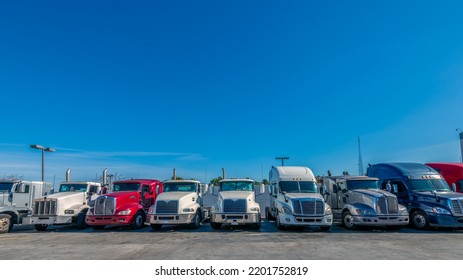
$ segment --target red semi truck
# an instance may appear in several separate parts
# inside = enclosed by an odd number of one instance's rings
[[[91,227],[98,229],[102,229],[106,226],[112,225],[129,226],[133,229],[138,229],[142,227],[146,221],[147,212],[150,206],[154,205],[157,197],[163,190],[163,184],[160,180],[144,179],[130,179],[132,180],[117,181],[113,183],[110,193],[100,196],[96,199],[93,207],[88,210],[86,217],[86,223]]]
[[[455,184],[456,190],[454,191],[458,192],[463,193],[463,163],[426,163],[426,165],[438,171],[448,184],[452,187],[453,184]]]

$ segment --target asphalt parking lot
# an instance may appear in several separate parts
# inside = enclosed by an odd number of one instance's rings
[[[121,259],[126,260],[181,260],[246,259],[271,260],[284,259],[309,260],[318,259],[322,260],[339,259],[367,260],[438,259],[463,259],[463,231],[432,230],[428,231],[419,231],[409,228],[405,228],[399,231],[390,231],[366,228],[354,231],[348,231],[336,224],[329,233],[319,232],[317,228],[294,229],[278,231],[274,223],[265,221],[260,230],[251,230],[244,228],[224,228],[213,232],[208,223],[196,230],[182,227],[167,226],[158,231],[154,231],[148,226],[136,231],[116,227],[103,230],[94,230],[90,228],[79,230],[70,226],[52,226],[47,232],[38,232],[31,226],[15,226],[11,232],[0,236],[0,259],[5,260],[76,260],[86,260],[90,259],[105,260]]]

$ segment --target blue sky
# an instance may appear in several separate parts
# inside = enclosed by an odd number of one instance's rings
[[[100,1],[3,1],[0,5],[0,93],[2,97],[2,109],[0,149],[0,176],[14,174],[33,179],[40,179],[40,151],[29,149],[29,144],[39,144],[56,148],[57,152],[46,155],[46,181],[63,180],[66,168],[73,169],[73,179],[92,179],[105,168],[124,177],[168,178],[175,166],[179,176],[209,180],[220,175],[221,167],[226,167],[229,175],[238,177],[267,178],[271,165],[277,165],[276,156],[289,156],[288,165],[305,165],[321,176],[329,169],[336,175],[346,170],[353,174],[358,172],[357,136],[361,137],[364,164],[393,161],[461,161],[457,128],[463,128],[461,109],[463,102],[463,2],[447,1],[444,6],[434,1],[293,1],[288,3],[279,1]]]

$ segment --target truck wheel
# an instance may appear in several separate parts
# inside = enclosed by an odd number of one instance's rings
[[[274,220],[275,220],[271,213],[271,211],[270,207],[265,207],[265,217],[267,221]]]
[[[221,229],[222,224],[220,223],[210,222],[210,224],[212,228],[212,229],[216,230]]]
[[[420,210],[417,210],[412,213],[410,218],[411,222],[416,229],[423,230],[428,228],[429,226],[429,222],[427,216],[424,212]]]
[[[76,221],[76,225],[78,229],[85,229],[87,226],[85,219],[86,215],[86,213],[84,212],[82,212],[78,214]]]
[[[13,226],[13,222],[11,216],[7,214],[0,214],[0,234],[4,233],[8,233],[12,228]]]
[[[48,227],[48,225],[44,224],[35,224],[35,229],[38,231],[46,231]]]
[[[354,222],[354,219],[352,215],[349,211],[347,211],[342,214],[342,222],[343,226],[347,229],[352,230],[356,228],[356,226]]]
[[[274,219],[276,219],[276,223],[277,227],[279,230],[283,230],[287,228],[285,226],[281,224],[279,215],[276,215],[278,216]]]
[[[157,230],[161,229],[162,225],[158,224],[150,224],[150,226],[153,230]]]
[[[133,228],[131,229],[137,230],[142,228],[144,224],[144,216],[141,212],[137,212],[135,216],[131,227]]]
[[[191,228],[196,229],[198,229],[200,226],[201,219],[201,215],[199,210],[197,210],[195,216],[193,218],[192,225],[191,223]]]
[[[321,226],[320,229],[322,232],[326,232],[330,231],[331,227],[332,226]]]

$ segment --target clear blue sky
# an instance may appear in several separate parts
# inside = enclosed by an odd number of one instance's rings
[[[124,177],[168,178],[175,166],[179,176],[197,178],[203,181],[220,175],[221,167],[226,167],[229,176],[267,178],[270,167],[277,164],[276,156],[289,156],[288,165],[305,165],[321,176],[329,169],[336,175],[346,170],[353,174],[358,172],[357,136],[361,137],[364,164],[393,161],[461,161],[457,128],[463,128],[463,1],[447,1],[443,4],[432,1],[131,1],[1,1],[0,7],[0,92],[2,99],[0,159],[0,176],[12,174],[22,175],[26,179],[40,179],[40,151],[29,149],[29,144],[39,144],[56,148],[56,153],[46,155],[46,181],[63,180],[66,168],[72,168],[74,179],[92,179],[106,167]]]

